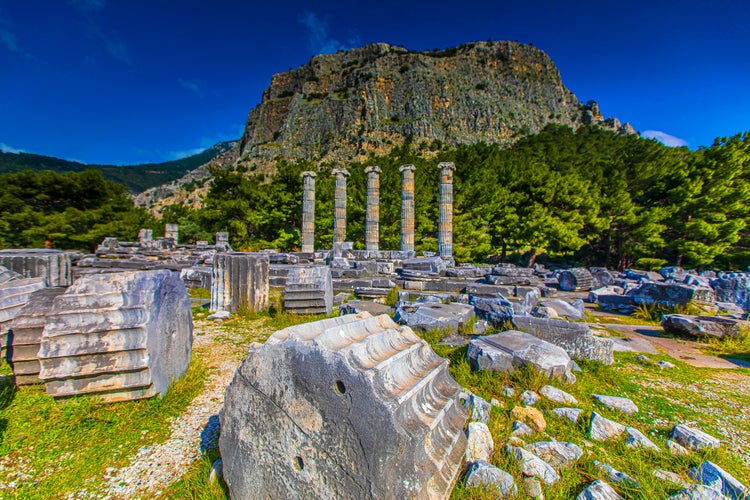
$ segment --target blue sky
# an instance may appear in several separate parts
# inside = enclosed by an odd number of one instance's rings
[[[558,1],[383,1],[284,2],[140,0],[0,0],[0,148],[7,151],[20,150],[92,163],[128,164],[169,160],[198,151],[220,141],[239,138],[249,110],[257,105],[273,74],[303,65],[315,54],[382,41],[416,50],[444,48],[475,40],[517,40],[544,49],[557,64],[565,84],[582,101],[597,100],[604,116],[614,116],[669,143],[684,143],[692,148],[710,145],[714,138],[750,130],[750,28],[750,3],[744,0]]]

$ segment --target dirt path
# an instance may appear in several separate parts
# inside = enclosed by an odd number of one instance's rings
[[[248,346],[252,339],[238,334],[240,329],[230,328],[204,320],[194,322],[194,355],[200,356],[210,374],[204,390],[193,400],[185,411],[171,423],[171,437],[166,441],[155,445],[142,447],[125,468],[109,471],[105,478],[104,496],[118,498],[153,498],[185,474],[191,464],[207,450],[217,446],[219,423],[218,415],[223,405],[225,392],[237,368],[244,358]],[[256,325],[259,332],[263,332],[262,319]]]

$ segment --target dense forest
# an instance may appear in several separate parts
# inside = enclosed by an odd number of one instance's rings
[[[126,185],[103,179],[102,172],[94,170],[60,173],[48,170],[37,172],[28,170],[16,173],[0,174],[0,183],[3,187],[0,197],[0,248],[43,248],[47,239],[57,248],[91,251],[107,236],[115,236],[128,240],[135,239],[140,228],[154,228],[163,230],[163,226],[142,209],[135,208],[132,199],[126,194]]]
[[[457,261],[507,260],[524,263],[552,259],[618,268],[675,264],[689,267],[746,268],[750,263],[750,215],[746,201],[750,196],[750,133],[718,140],[710,147],[692,151],[686,148],[668,148],[655,141],[617,134],[592,127],[582,127],[576,132],[565,126],[549,125],[542,133],[518,141],[511,150],[481,143],[446,149],[440,142],[398,145],[386,156],[372,156],[364,162],[345,165],[351,173],[348,183],[347,238],[363,248],[367,165],[381,166],[381,249],[399,248],[401,179],[398,167],[408,163],[416,164],[416,250],[437,250],[439,161],[455,162],[454,249]],[[216,169],[203,208],[195,210],[177,204],[165,208],[162,222],[180,223],[180,236],[186,241],[211,238],[216,231],[229,231],[233,248],[247,250],[265,248],[298,249],[300,241],[302,170],[316,170],[316,248],[331,248],[333,221],[333,179],[329,172],[337,165],[278,159],[276,175],[254,174],[241,165],[228,170]],[[127,202],[123,189],[96,176],[95,185],[82,191],[53,187],[65,176],[94,176],[88,173],[48,177],[51,173],[4,174],[0,180],[11,187],[0,199],[0,244],[7,246],[37,245],[52,234],[56,246],[85,246],[97,243],[101,236],[135,237],[139,228],[160,225]],[[86,197],[90,208],[78,206],[78,196]],[[71,199],[50,205],[45,197]],[[83,217],[92,209],[98,216]]]

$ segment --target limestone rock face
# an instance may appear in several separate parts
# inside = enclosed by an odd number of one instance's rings
[[[466,441],[463,429],[467,416],[459,401],[460,386],[448,375],[447,361],[437,356],[427,343],[416,336],[410,328],[398,325],[385,315],[374,317],[365,312],[299,325],[275,332],[262,347],[251,350],[229,386],[221,416],[220,448],[226,480],[233,498],[447,498],[463,463]]]
[[[45,285],[53,287],[68,286],[72,283],[72,258],[70,253],[58,250],[44,249],[10,249],[8,250],[0,250],[0,265],[27,278],[44,278]]]
[[[484,142],[508,145],[515,141],[514,133],[538,133],[550,122],[576,127],[583,125],[584,114],[589,110],[563,85],[558,71],[551,59],[539,49],[514,42],[475,42],[442,51],[417,52],[381,43],[313,58],[303,67],[274,75],[259,105],[250,112],[240,146],[240,155],[259,158],[320,156],[322,161],[338,160],[387,151],[390,142],[400,144],[406,136],[414,136],[414,142],[439,140],[447,144]],[[589,121],[626,134],[626,128],[606,123],[600,115]]]
[[[130,400],[164,394],[171,382],[181,377],[187,370],[192,348],[192,318],[189,295],[178,273],[166,270],[130,271],[82,276],[62,294],[54,298],[43,332],[39,354],[41,369],[39,377],[46,385],[47,392],[55,397],[66,397],[81,394],[96,394],[106,401]]]
[[[497,334],[478,338],[471,341],[467,353],[468,360],[476,370],[507,371],[511,372],[518,368],[528,365],[550,376],[554,376],[571,383],[575,381],[571,366],[571,359],[563,349],[527,333],[512,330]]]
[[[29,300],[10,324],[7,348],[8,352],[7,358],[13,370],[16,384],[21,385],[40,383],[38,375],[40,370],[38,355],[43,331],[46,323],[46,317],[51,309],[54,299],[65,291],[65,287],[54,287],[39,289],[30,295]]]
[[[213,258],[213,270],[211,294],[211,311],[227,311],[234,314],[240,310],[261,311],[268,307],[269,287],[269,259],[267,254],[255,253],[229,252],[227,253],[216,253]]]

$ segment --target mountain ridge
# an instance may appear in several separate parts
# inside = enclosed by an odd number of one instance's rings
[[[95,164],[86,164],[81,162],[66,160],[55,157],[24,152],[14,153],[0,151],[0,174],[17,172],[28,169],[35,170],[52,170],[56,172],[78,172],[88,169],[100,170],[106,179],[124,183],[132,193],[140,193],[150,188],[159,186],[179,178],[207,163],[228,150],[236,146],[237,141],[225,141],[216,144],[199,153],[184,158],[158,163],[147,163],[123,166]]]

